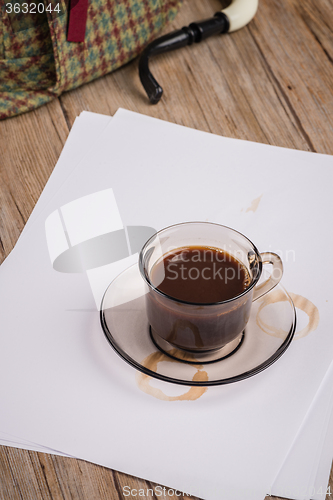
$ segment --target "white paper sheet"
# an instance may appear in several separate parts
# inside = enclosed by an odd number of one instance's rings
[[[318,466],[315,480],[313,488],[314,488],[314,493],[312,497],[313,500],[325,500],[327,493],[330,497],[332,494],[331,486],[327,486],[329,480],[332,463],[333,435],[333,413],[331,413],[330,418],[328,424],[327,432],[324,439],[324,444],[320,458]]]
[[[110,116],[83,111],[75,121],[56,165],[46,185],[33,210],[26,225],[21,233],[20,238],[30,228],[35,219],[36,215],[40,213],[50,200],[57,192],[68,176],[72,173],[75,168],[94,145],[99,136],[111,120]]]
[[[333,392],[333,364],[332,362],[316,395],[309,411],[306,415],[286,458],[281,469],[278,473],[270,491],[272,495],[299,500],[307,500],[311,498],[321,500],[325,499],[329,472],[326,464],[324,467],[326,474],[323,479],[323,474],[320,469],[320,463],[323,452],[326,438],[331,446],[329,438],[330,433],[329,424],[332,414]],[[329,451],[331,459],[332,457],[332,447]]]
[[[56,165],[48,181],[21,234],[25,234],[33,224],[37,214],[39,214],[57,192],[66,179],[73,171],[77,165],[93,146],[96,141],[107,125],[111,121],[111,117],[104,115],[83,111],[75,121]],[[5,446],[20,447],[30,450],[41,451],[46,453],[63,454],[56,450],[29,442],[17,436],[8,435],[0,430],[0,443]]]
[[[229,206],[225,201],[226,200],[222,200],[222,206],[224,201],[224,210],[221,212],[228,215],[226,216],[230,218],[230,215],[232,219],[232,215],[233,214],[228,214]],[[191,207],[194,208],[194,212],[199,213],[199,211],[197,207]],[[246,217],[249,219],[246,215],[246,213],[250,215],[252,215],[251,213],[247,212],[244,213],[246,219]],[[80,166],[80,177],[82,180],[82,175],[81,168]],[[252,226],[253,228],[253,221],[249,220],[247,222],[247,224],[252,222]],[[141,158],[145,155],[139,156],[141,155],[136,155],[136,157]],[[150,172],[153,176],[154,175],[154,171],[152,170],[150,170]],[[202,134],[202,138],[204,136],[206,136],[207,139],[208,134]],[[235,206],[237,206],[237,202],[235,205],[235,201],[233,198],[232,202],[233,202]],[[191,187],[195,187],[194,188],[195,191],[196,187],[192,185],[195,183],[193,183],[192,182]],[[204,211],[204,208],[203,210],[201,206],[201,213],[205,212]],[[119,148],[117,149],[116,147],[116,151],[118,151],[118,156],[119,154]],[[242,187],[242,194],[244,195],[244,190]],[[246,383],[244,381],[243,385],[245,388]],[[176,175],[175,179],[176,181],[180,181],[178,180]],[[228,200],[228,203],[230,203],[230,196]],[[269,237],[271,237],[272,233],[269,233]],[[171,138],[170,140],[171,144],[173,142]],[[230,177],[229,179],[226,179],[226,181],[230,181]],[[243,198],[246,202],[246,196]],[[251,201],[248,196],[247,199],[249,201]],[[192,219],[197,217],[188,217]],[[304,160],[304,164],[306,164],[306,160]],[[270,180],[266,178],[266,183],[267,185],[267,180]],[[216,194],[215,196],[215,200],[217,200]],[[200,201],[200,197],[196,199]],[[203,218],[202,214],[199,218]],[[212,219],[212,215],[208,218]],[[222,222],[224,221],[218,220],[218,222]],[[272,369],[276,367],[273,367],[269,370],[274,370]],[[163,217],[164,214],[159,214]],[[263,249],[268,249],[267,246]],[[203,144],[203,151],[205,149]],[[270,248],[271,250],[275,248],[277,247],[274,247],[274,248]],[[272,148],[273,150],[278,148]],[[137,193],[135,193],[136,195],[136,199],[137,197]],[[238,208],[240,208],[240,205],[238,205]],[[206,210],[208,211],[204,214],[206,215],[206,214],[209,210]],[[285,356],[287,356],[288,353],[287,352]],[[211,212],[212,210],[212,208],[210,207]],[[235,226],[234,224],[230,224],[230,225],[234,225],[235,228]],[[131,170],[131,173],[135,173],[133,172]],[[185,212],[184,213],[186,212],[186,208],[185,207]],[[160,225],[166,225],[164,224],[166,223],[162,224]],[[112,182],[111,184],[113,184],[113,179]],[[248,194],[247,191],[245,194]],[[71,198],[73,199],[74,198],[75,200],[75,197]],[[282,248],[286,248],[284,247],[279,247]],[[173,136],[173,140],[175,139]],[[112,158],[112,154],[110,157]],[[195,194],[199,194],[201,193],[197,193]],[[188,199],[189,199],[188,195],[187,198]],[[206,495],[202,495],[200,496],[204,496]],[[178,130],[181,129],[180,127]],[[245,207],[243,208],[246,208],[246,204]],[[255,239],[254,237],[251,238]],[[143,138],[140,139],[143,140]],[[225,151],[222,152],[225,153]],[[84,167],[85,166],[81,167],[84,168]],[[269,170],[272,171],[272,169]],[[274,191],[274,190],[275,189],[271,190]],[[182,219],[183,218],[179,219],[182,220]],[[269,244],[267,243],[266,243],[267,245]],[[212,389],[208,390],[211,391],[211,390]],[[233,391],[236,392],[236,390]],[[209,138],[208,141],[209,143]],[[233,142],[232,140],[231,143]],[[184,157],[184,152],[183,155]],[[324,162],[326,161],[325,159]],[[214,174],[214,169],[213,172]],[[214,207],[215,209],[215,204]],[[182,207],[183,208],[184,210],[184,207]],[[129,216],[129,211],[128,214]],[[124,216],[123,219],[124,221]],[[283,361],[282,359],[281,362]],[[222,139],[221,137],[220,139]],[[62,199],[64,199],[63,197]],[[247,234],[249,234],[248,232]],[[257,241],[256,239],[255,241]],[[260,377],[262,377],[261,375]],[[319,376],[318,378],[320,378]],[[235,387],[234,385],[233,387]],[[39,442],[41,442],[40,440]],[[170,157],[170,154],[169,155]],[[150,160],[151,162],[151,159]],[[295,179],[295,176],[294,177]],[[147,190],[147,187],[146,188]],[[216,190],[215,191],[216,193]],[[185,197],[186,199],[186,196]],[[62,201],[61,202],[62,204]],[[119,205],[119,202],[118,203]],[[173,216],[174,218],[174,215]],[[283,215],[282,216],[283,218]],[[288,247],[287,248],[288,250]]]

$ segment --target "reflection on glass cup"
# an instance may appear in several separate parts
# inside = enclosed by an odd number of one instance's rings
[[[139,263],[140,272],[147,286],[146,303],[147,315],[153,337],[159,343],[160,338],[178,349],[197,354],[206,353],[218,350],[241,337],[249,319],[252,302],[268,292],[280,282],[283,270],[282,261],[278,255],[268,252],[260,254],[254,244],[242,234],[230,228],[218,224],[203,222],[189,222],[168,227],[158,232],[148,240],[140,252]],[[272,264],[270,278],[258,285],[263,264]]]

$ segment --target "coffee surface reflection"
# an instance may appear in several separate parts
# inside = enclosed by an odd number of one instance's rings
[[[206,304],[224,301],[236,297],[245,291],[251,280],[247,269],[234,257],[227,252],[219,248],[198,246],[189,246],[174,250],[166,255],[153,266],[151,273],[151,281],[156,288],[167,295],[176,299],[194,304]]]

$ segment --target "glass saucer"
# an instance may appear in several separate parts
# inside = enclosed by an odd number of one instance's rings
[[[296,314],[293,302],[282,286],[278,285],[263,297],[253,302],[250,318],[245,330],[238,341],[239,345],[228,354],[216,356],[217,359],[200,359],[196,356],[175,349],[170,345],[157,346],[151,335],[145,308],[145,290],[143,281],[136,263],[119,275],[108,287],[102,301],[100,316],[102,327],[107,339],[116,352],[133,367],[151,377],[172,383],[189,386],[206,386],[221,385],[246,379],[266,369],[282,355],[291,343],[296,328]]]

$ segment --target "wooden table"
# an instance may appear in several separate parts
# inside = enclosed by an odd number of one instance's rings
[[[120,107],[220,135],[320,153],[333,154],[333,0],[260,0],[259,10],[254,20],[245,28],[230,35],[212,37],[205,42],[155,59],[151,65],[154,74],[166,92],[157,107],[150,105],[139,82],[137,60],[107,76],[64,95],[45,106],[29,113],[0,122],[0,262],[6,257],[14,246],[60,154],[75,118],[83,110],[112,115]],[[122,487],[127,485],[133,488],[153,488],[150,483],[84,461],[0,446],[0,500],[67,500],[124,499]],[[219,0],[184,0],[184,4],[172,27],[178,28],[192,21],[208,17],[222,8]],[[159,498],[176,498],[168,495]],[[332,475],[330,484],[333,491]]]

